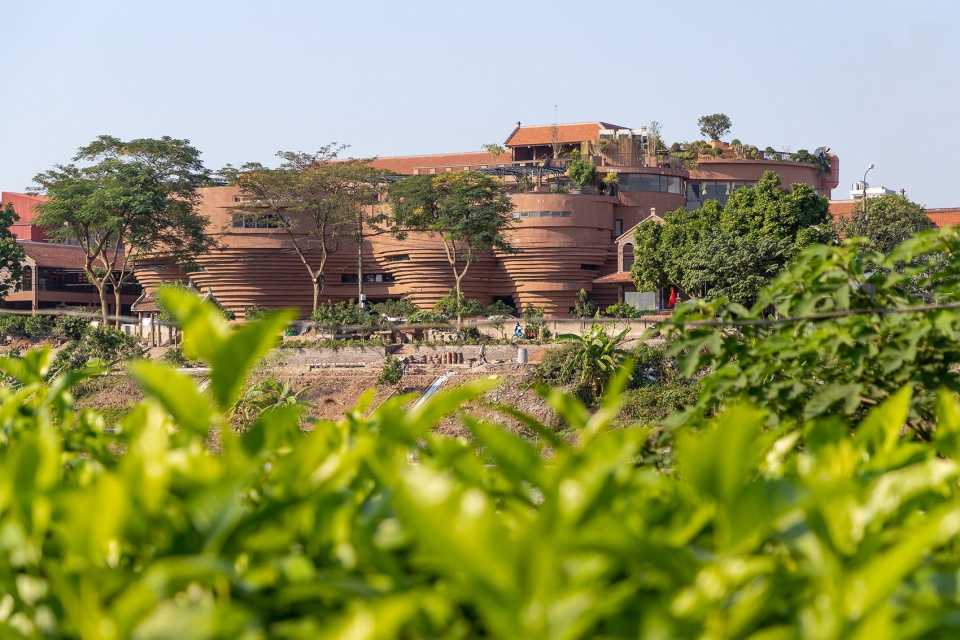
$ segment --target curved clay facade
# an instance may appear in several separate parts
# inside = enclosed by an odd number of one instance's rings
[[[803,181],[827,196],[836,183],[836,158],[832,172],[823,174],[814,166],[792,162],[718,159],[702,161],[694,171],[664,164],[649,166],[602,165],[600,171],[617,171],[618,183],[616,195],[554,193],[543,183],[531,192],[510,194],[514,207],[512,227],[507,234],[515,252],[483,255],[476,259],[463,282],[464,294],[485,304],[500,298],[520,307],[537,305],[550,315],[568,314],[580,289],[586,289],[598,303],[609,304],[617,300],[617,287],[594,283],[598,278],[619,271],[617,238],[646,217],[687,206],[701,193],[715,193],[753,182],[767,169],[779,173],[785,184]],[[198,258],[196,270],[183,274],[162,261],[139,266],[137,276],[147,293],[136,309],[149,310],[153,290],[163,281],[188,279],[200,291],[211,294],[224,306],[241,316],[249,307],[292,307],[308,313],[313,292],[306,272],[283,229],[238,226],[232,213],[242,198],[236,187],[203,188],[200,208],[210,221],[209,230],[219,242],[217,248]],[[418,233],[402,240],[383,234],[370,237],[363,245],[364,293],[370,301],[406,297],[425,309],[431,306],[453,288],[453,277],[439,240]],[[379,159],[373,164],[400,173],[413,174],[519,166],[527,161],[514,158],[538,155],[537,134],[520,126],[507,142],[520,139],[526,144],[498,157],[485,153],[452,154]],[[356,245],[345,238],[328,257],[323,298],[329,300],[356,299],[358,291]],[[591,123],[573,126],[569,137],[588,135],[613,125]],[[311,247],[307,255],[317,258],[320,251]]]

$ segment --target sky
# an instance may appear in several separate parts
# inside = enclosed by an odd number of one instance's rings
[[[699,115],[723,111],[733,119],[732,137],[757,146],[789,150],[829,146],[840,158],[840,186],[832,196],[842,199],[870,162],[876,165],[868,180],[899,190],[928,207],[960,206],[957,172],[960,162],[960,4],[954,0],[658,1],[486,1],[169,0],[0,0],[0,190],[24,190],[35,174],[70,159],[77,148],[103,133],[125,138],[168,135],[193,141],[211,168],[251,161],[271,163],[277,150],[313,151],[332,141],[349,144],[354,157],[476,150],[484,143],[503,142],[518,120],[526,124],[599,120],[635,127],[659,120],[667,141],[695,139]]]

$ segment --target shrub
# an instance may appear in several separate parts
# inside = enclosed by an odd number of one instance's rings
[[[21,338],[26,337],[26,332],[25,325],[27,316],[10,314],[0,314],[0,335],[7,336],[14,338]]]
[[[98,361],[108,366],[131,360],[143,355],[143,348],[137,339],[122,332],[109,327],[91,325],[79,340],[70,342],[63,346],[57,353],[51,369],[55,373],[82,368],[92,361]]]
[[[571,344],[565,344],[558,348],[554,348],[546,351],[540,363],[533,367],[526,380],[531,384],[540,385],[562,386],[572,383],[574,379],[574,372],[566,364],[576,348]]]
[[[416,311],[407,318],[407,321],[413,324],[428,324],[445,323],[449,320],[447,317],[433,312],[433,311],[420,310]]]
[[[576,295],[576,302],[573,311],[573,315],[580,318],[593,317],[596,311],[596,307],[589,297],[589,293],[585,289],[581,288]]]
[[[642,317],[643,313],[640,309],[629,304],[623,303],[617,303],[612,305],[608,305],[604,311],[604,315],[616,318],[633,319]]]
[[[446,319],[456,318],[457,314],[457,306],[456,293],[451,290],[447,295],[442,298],[434,305],[433,313]],[[467,298],[461,293],[460,300],[461,315],[464,317],[474,317],[484,315],[484,308],[477,300]]]
[[[163,355],[163,360],[178,367],[195,367],[200,365],[201,363],[195,360],[191,360],[185,357],[181,345],[176,345],[169,348]]]
[[[943,387],[960,393],[960,344],[957,340],[960,312],[956,307],[956,276],[960,258],[960,228],[923,231],[885,254],[867,249],[861,240],[850,240],[839,246],[812,246],[802,252],[777,278],[761,290],[750,309],[721,300],[688,302],[677,306],[669,324],[661,326],[686,376],[704,372],[697,405],[707,415],[732,399],[743,399],[770,411],[772,415],[810,419],[841,412],[856,420],[906,384],[915,382],[909,425],[930,439],[936,412],[936,390]],[[921,313],[874,313],[876,309],[916,308],[932,304],[944,307]],[[729,326],[690,325],[707,319],[739,324],[734,332]],[[839,317],[817,317],[825,312]],[[781,322],[768,322],[771,317],[781,318]]]
[[[49,338],[53,333],[55,321],[53,316],[37,314],[35,315],[27,316],[24,322],[24,331],[27,337],[32,340],[37,341]]]
[[[440,391],[415,409],[399,396],[370,412],[369,397],[344,417],[302,432],[299,405],[272,380],[243,434],[232,433],[228,416],[243,392],[248,373],[292,316],[280,314],[232,331],[210,306],[182,297],[176,312],[184,328],[184,352],[208,359],[214,372],[206,389],[160,362],[136,362],[129,369],[146,396],[111,430],[96,411],[78,411],[69,394],[84,372],[43,383],[50,350],[37,350],[2,365],[30,393],[1,391],[0,507],[0,590],[10,637],[465,638],[943,638],[956,636],[957,539],[960,534],[960,406],[954,393],[940,392],[935,441],[923,444],[906,431],[913,385],[908,382],[854,423],[835,413],[810,422],[739,403],[678,434],[672,472],[664,474],[643,463],[649,428],[615,423],[629,371],[613,377],[597,413],[557,389],[544,392],[571,437],[563,438],[535,418],[510,408],[493,408],[521,421],[532,437],[523,439],[489,412],[483,420],[467,415],[498,383],[485,378]],[[448,437],[433,430],[437,423],[460,416],[472,439]],[[206,446],[212,430],[219,435],[219,452]]]
[[[582,158],[579,155],[568,163],[567,168],[567,174],[573,182],[581,188],[591,185],[596,180],[596,168],[591,160]]]
[[[678,381],[648,385],[625,391],[621,413],[621,420],[630,423],[652,424],[662,422],[672,415],[679,413],[696,403],[698,388],[696,382],[680,380]]]
[[[400,382],[403,374],[404,367],[400,359],[392,356],[387,356],[384,361],[383,367],[378,378],[378,383],[384,385],[394,385]]]
[[[233,406],[230,412],[230,419],[235,429],[243,431],[250,427],[264,413],[282,408],[293,408],[299,411],[302,407],[298,395],[289,384],[272,377],[268,377],[249,386]]]
[[[311,317],[321,329],[331,332],[366,330],[373,328],[379,321],[368,311],[349,301],[327,302],[321,303]]]
[[[575,375],[580,385],[589,385],[593,393],[593,398],[598,399],[612,376],[624,360],[626,353],[621,347],[627,334],[627,330],[613,336],[609,335],[601,325],[595,323],[583,336],[570,334],[560,335],[559,339],[573,344],[574,348],[564,365],[564,376]]]
[[[532,305],[528,305],[523,308],[522,317],[525,327],[525,337],[532,340],[547,339],[550,337],[550,331],[546,328],[545,313],[543,309]]]
[[[492,304],[488,305],[484,311],[484,315],[489,316],[516,316],[516,309],[507,303],[501,300],[495,300]]]
[[[408,318],[419,310],[408,298],[402,298],[397,300],[391,300],[381,303],[376,303],[371,306],[372,311],[382,316],[398,318]]]
[[[265,316],[263,315],[269,311],[260,307],[255,305],[251,305],[244,308],[244,319],[247,321],[254,321]]]
[[[79,340],[84,334],[90,325],[90,319],[81,316],[67,315],[56,316],[56,318],[53,330],[53,335],[59,338],[67,340]]]

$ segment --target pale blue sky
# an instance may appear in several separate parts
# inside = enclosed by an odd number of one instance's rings
[[[795,149],[829,145],[841,157],[841,183],[833,197],[842,197],[871,160],[877,165],[870,181],[901,189],[926,206],[960,205],[960,74],[960,3],[951,0],[881,1],[616,1],[464,1],[150,0],[0,0],[0,88],[0,189],[22,190],[35,173],[70,157],[76,148],[102,132],[124,137],[170,135],[192,139],[212,168],[254,160],[269,162],[277,149],[312,150],[331,140],[349,143],[355,156],[476,150],[484,143],[504,140],[514,122],[550,123],[556,103],[559,121],[604,120],[633,127],[658,119],[668,140],[693,139],[698,115],[720,111],[733,117],[733,137],[760,146]]]

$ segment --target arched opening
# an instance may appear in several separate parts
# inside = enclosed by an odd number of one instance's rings
[[[623,244],[622,255],[622,271],[629,271],[634,261],[634,248],[631,243]]]

